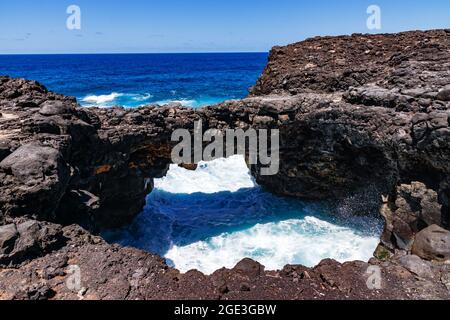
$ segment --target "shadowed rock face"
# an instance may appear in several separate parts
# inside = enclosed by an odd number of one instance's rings
[[[73,98],[52,93],[36,82],[0,76],[0,226],[0,293],[0,298],[36,299],[81,297],[90,298],[235,298],[269,299],[274,298],[448,298],[448,265],[441,261],[424,263],[421,259],[437,256],[431,248],[426,248],[427,255],[409,256],[417,233],[432,225],[450,226],[450,30],[385,35],[317,38],[272,50],[267,67],[248,98],[195,110],[176,105],[150,106],[135,109],[113,108],[81,108]],[[74,223],[95,231],[100,228],[120,226],[128,222],[142,210],[146,195],[153,189],[153,179],[164,176],[168,169],[172,147],[171,134],[177,128],[193,129],[196,120],[203,120],[203,128],[275,128],[280,130],[280,172],[274,176],[262,176],[258,165],[250,168],[257,182],[269,190],[282,195],[313,199],[326,199],[346,204],[355,215],[378,208],[386,220],[386,229],[374,259],[369,263],[355,262],[343,264],[328,260],[311,269],[291,265],[281,271],[269,272],[253,261],[245,260],[232,270],[221,270],[209,277],[194,271],[184,275],[166,266],[160,258],[144,252],[109,245],[76,226],[64,227]],[[72,263],[80,266],[85,287],[81,293],[68,290],[65,284],[66,270]],[[385,280],[381,290],[371,290],[366,286],[368,266],[379,267]],[[25,279],[31,279],[24,285],[16,285]],[[276,288],[269,292],[263,288]]]

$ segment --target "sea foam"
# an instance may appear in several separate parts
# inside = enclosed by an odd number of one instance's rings
[[[326,258],[332,258],[342,262],[353,260],[361,260],[366,261],[370,259],[379,241],[379,235],[369,225],[375,223],[370,220],[361,222],[369,226],[365,232],[323,220],[318,217],[308,215],[298,218],[259,224],[242,230],[228,232],[186,245],[173,245],[165,255],[182,273],[192,269],[196,269],[208,274],[222,267],[232,267],[243,258],[248,257],[253,258],[272,270],[280,269],[287,264],[300,264],[311,267]],[[155,181],[155,187],[166,192],[178,194],[209,193],[214,193],[226,191],[235,192],[241,189],[258,187],[251,176],[242,156],[234,156],[227,159],[220,159],[207,163],[202,161],[196,171],[190,171],[172,164],[166,177]]]
[[[369,261],[378,243],[382,228],[382,222],[377,217],[341,217],[325,205],[276,196],[265,191],[255,183],[242,156],[234,156],[229,158],[200,163],[196,171],[190,171],[173,164],[164,178],[155,180],[155,189],[149,196],[144,212],[129,226],[117,231],[104,235],[109,241],[140,248],[164,256],[169,263],[183,272],[193,269],[209,274],[223,267],[232,268],[242,259],[248,257],[260,262],[269,270],[281,269],[287,264],[299,264],[311,267],[326,258],[332,258],[342,262],[354,260]]]
[[[130,93],[123,93],[114,92],[104,95],[89,95],[81,99],[81,101],[84,106],[88,106],[109,107],[115,105],[122,105],[126,107],[135,107],[146,104],[151,102],[153,95],[149,93],[142,93],[138,94]]]
[[[254,188],[256,185],[242,156],[237,155],[227,158],[223,158],[208,162],[200,162],[196,170],[192,171],[187,170],[176,165],[171,165],[167,175],[161,179],[155,180],[155,188],[171,193],[182,194],[205,193],[209,194],[214,193],[227,191],[234,192],[244,188]]]
[[[350,228],[338,226],[314,217],[308,216],[302,219],[294,219],[258,225],[242,231],[226,233],[185,246],[174,246],[166,253],[165,257],[171,260],[180,271],[185,272],[192,269],[196,269],[208,274],[223,267],[232,268],[242,259],[248,257],[260,262],[269,270],[279,270],[287,264],[301,264],[311,268],[325,258],[331,258],[341,262],[357,260],[368,261],[373,255],[374,250],[379,242],[379,236],[367,236],[359,234]]]
[[[159,100],[155,99],[153,95],[149,93],[125,93],[111,92],[113,93],[102,95],[90,95],[80,98],[81,103],[83,106],[87,106],[108,107],[116,105],[132,108],[151,104],[164,105],[172,103],[176,103],[180,104],[184,107],[188,107],[197,108],[218,103],[223,101],[223,98],[199,97],[196,99],[179,98]]]
[[[113,92],[113,93],[105,95],[89,95],[83,98],[82,101],[88,103],[92,104],[99,105],[111,102],[118,98],[119,97],[123,96],[123,94],[115,92]]]

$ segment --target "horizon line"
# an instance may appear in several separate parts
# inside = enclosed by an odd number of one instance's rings
[[[265,53],[269,53],[269,51],[204,51],[200,52],[116,52],[118,53],[113,52],[83,53],[84,52],[68,53],[0,53],[0,56],[17,55],[128,55],[126,54],[134,55],[167,54],[230,54]]]

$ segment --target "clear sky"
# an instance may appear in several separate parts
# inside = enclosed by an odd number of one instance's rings
[[[366,28],[367,15],[366,11],[369,5],[376,4],[381,8],[382,29],[376,32],[393,32],[416,29],[450,28],[450,1],[446,0],[315,0],[311,1],[301,0],[71,0],[0,0],[0,53],[106,53],[129,52],[221,52],[268,51],[273,45],[282,45],[302,40],[308,37],[319,35],[330,35],[374,32]],[[68,5],[78,5],[81,10],[81,30],[67,30],[66,21],[69,16],[66,12]]]

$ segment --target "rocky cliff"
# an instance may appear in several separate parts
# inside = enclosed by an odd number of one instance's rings
[[[252,299],[445,298],[450,298],[450,233],[444,229],[450,225],[450,29],[389,35],[359,35],[311,39],[285,47],[275,47],[271,52],[267,67],[248,98],[195,110],[184,108],[179,105],[149,106],[135,109],[113,108],[80,108],[75,99],[50,92],[38,82],[0,77],[0,299],[138,298],[153,299],[176,298]],[[170,164],[171,134],[177,128],[193,128],[194,122],[201,119],[206,128],[278,128],[280,132],[280,173],[272,177],[259,176],[258,166],[251,168],[259,184],[271,191],[284,195],[333,201],[353,214],[364,214],[367,208],[378,210],[387,223],[375,258],[368,262],[353,262],[342,264],[327,259],[313,269],[289,265],[281,271],[264,271],[264,266],[246,259],[231,270],[219,270],[210,277],[194,271],[184,275],[167,266],[161,258],[137,250],[108,244],[94,234],[101,228],[115,227],[127,223],[141,211],[154,179],[165,175]],[[80,268],[83,288],[75,292],[66,285],[69,267],[74,265]],[[383,281],[380,288],[372,291],[367,284],[373,266],[380,269]]]

